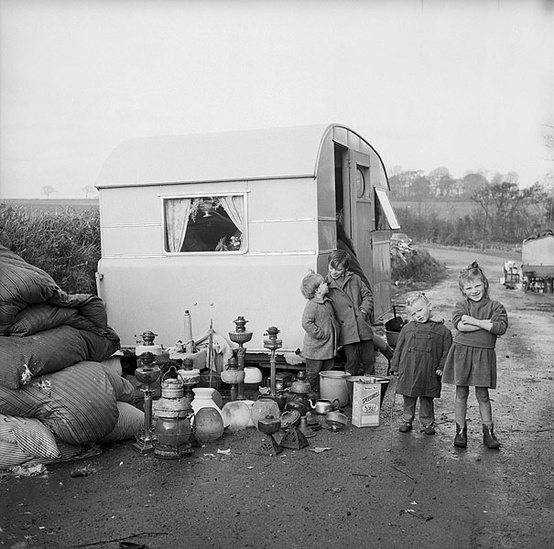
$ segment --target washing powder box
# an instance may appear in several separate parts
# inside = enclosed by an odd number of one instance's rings
[[[378,379],[368,376],[353,383],[352,408],[352,424],[357,427],[379,426],[380,411],[382,384],[376,381]]]

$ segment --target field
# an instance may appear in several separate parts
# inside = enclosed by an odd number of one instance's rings
[[[97,198],[93,199],[2,199],[1,202],[7,204],[24,207],[30,211],[38,211],[54,213],[63,213],[69,208],[70,208],[76,211],[81,211],[99,207],[99,202]]]
[[[405,209],[409,209],[423,216],[430,216],[444,218],[459,218],[471,213],[478,207],[475,203],[471,202],[437,201],[425,201],[420,203],[416,201],[412,201],[396,200],[392,197],[391,202],[395,210]],[[92,199],[5,199],[1,202],[22,206],[31,210],[61,213],[69,207],[78,211],[93,208],[98,208],[98,198]]]
[[[408,209],[420,215],[454,219],[464,217],[480,207],[475,203],[470,201],[465,202],[447,201],[422,201],[424,202],[396,200],[392,197],[390,201],[395,210]]]

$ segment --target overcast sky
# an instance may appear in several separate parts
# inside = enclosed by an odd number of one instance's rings
[[[85,186],[94,184],[105,158],[121,141],[138,136],[211,132],[338,122],[349,126],[373,144],[387,166],[427,171],[445,165],[455,178],[482,167],[493,173],[518,172],[523,187],[541,179],[550,167],[542,133],[554,122],[554,11],[546,0],[358,0],[235,1],[211,0],[0,0],[1,31],[0,56],[0,198],[41,197],[41,186],[54,186],[57,198],[83,198]]]

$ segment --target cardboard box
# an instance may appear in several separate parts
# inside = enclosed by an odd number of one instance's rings
[[[371,378],[366,378],[362,381],[355,381],[353,384],[352,409],[352,424],[357,427],[379,426],[380,417],[380,411],[382,384]]]

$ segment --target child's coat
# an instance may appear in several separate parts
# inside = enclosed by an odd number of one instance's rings
[[[302,354],[304,358],[316,360],[326,360],[334,358],[337,349],[338,329],[338,325],[330,300],[326,298],[321,299],[318,295],[307,301],[303,314],[302,321],[302,326],[305,331]]]
[[[407,396],[416,397],[429,397],[433,398],[440,397],[441,381],[435,371],[443,369],[447,355],[452,343],[452,335],[449,329],[442,323],[431,321],[424,323],[412,321],[405,325],[401,330],[393,358],[391,362],[391,371],[398,371],[399,377],[396,393]]]
[[[373,332],[366,318],[370,319],[373,309],[373,296],[371,291],[362,281],[358,275],[349,271],[344,274],[344,285],[329,276],[326,279],[329,286],[329,298],[332,303],[335,314],[339,322],[339,332],[338,347],[363,341],[373,340]],[[367,316],[362,313],[361,308],[367,312]]]

